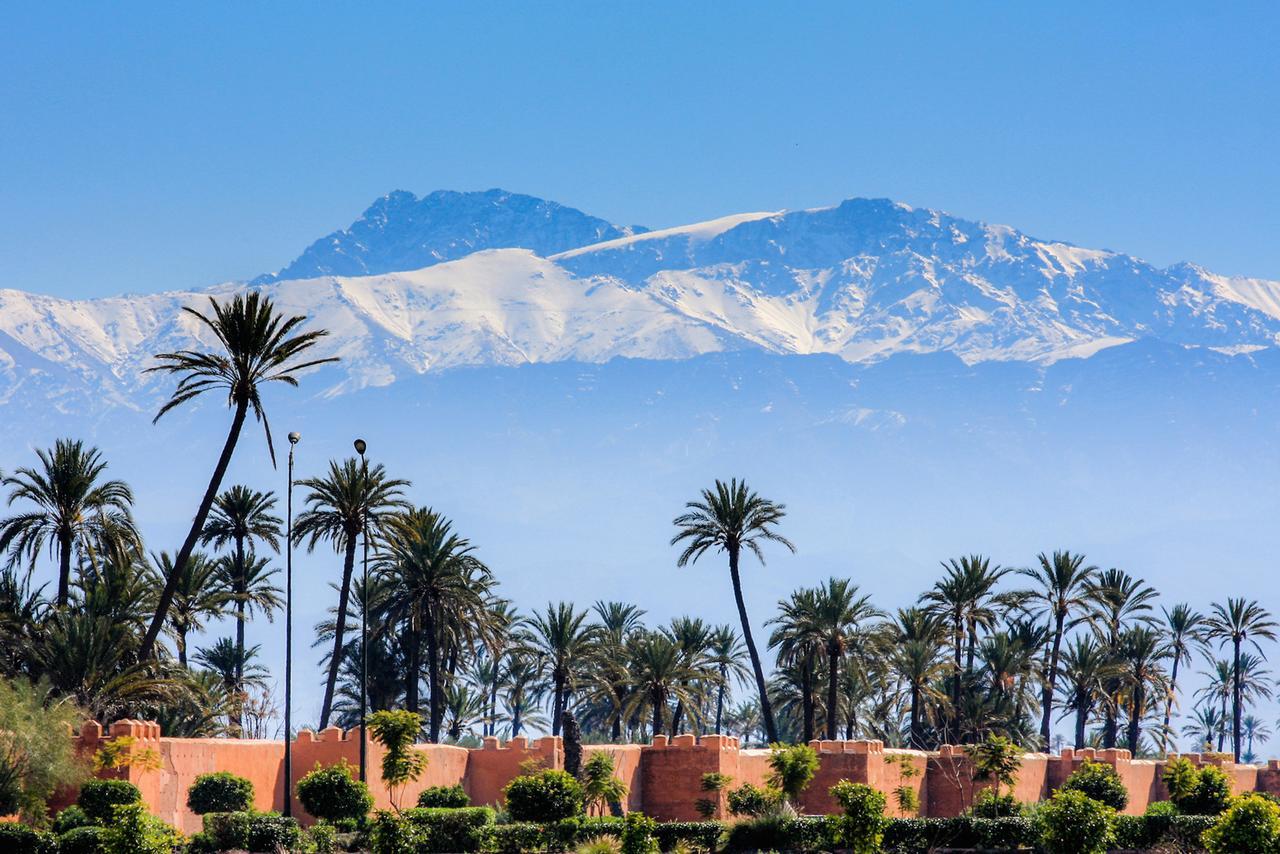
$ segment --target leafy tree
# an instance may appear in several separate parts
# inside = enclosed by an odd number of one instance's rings
[[[583,788],[585,808],[589,810],[594,807],[602,810],[608,808],[613,815],[622,815],[621,805],[628,793],[626,785],[615,776],[615,761],[612,754],[605,750],[593,751],[583,765],[580,776],[580,782]]]
[[[87,775],[87,769],[76,757],[69,734],[85,715],[69,701],[51,698],[48,683],[33,684],[24,679],[0,680],[0,814],[20,813],[25,821],[39,825],[47,821],[46,804],[57,788],[75,786]]]
[[[764,555],[760,543],[768,541],[777,542],[794,553],[795,546],[775,530],[785,515],[785,506],[766,499],[751,491],[745,482],[735,479],[727,483],[717,480],[713,489],[703,490],[700,500],[686,503],[686,511],[673,521],[678,531],[671,541],[671,545],[684,544],[684,549],[677,560],[677,565],[682,567],[695,561],[709,550],[726,553],[743,636],[752,663],[765,730],[770,743],[777,740],[777,729],[769,699],[761,661],[753,638],[742,592],[739,565],[742,549],[747,548],[764,564]]]
[[[1079,791],[1096,801],[1106,804],[1116,811],[1122,811],[1128,803],[1129,797],[1127,788],[1115,770],[1110,766],[1103,763],[1087,760],[1069,776],[1061,788],[1066,791]]]
[[[381,762],[381,778],[392,794],[392,804],[399,812],[404,787],[420,777],[427,764],[426,755],[414,749],[413,745],[422,726],[422,719],[418,714],[404,710],[395,711],[380,710],[369,717],[368,727],[373,739],[383,746],[384,752]]]
[[[995,735],[990,735],[982,742],[964,748],[973,766],[973,780],[978,781],[994,780],[995,795],[999,796],[1001,784],[1011,787],[1016,783],[1017,774],[1022,764],[1022,750],[1006,737]]]
[[[785,798],[790,801],[796,800],[811,781],[819,768],[819,760],[816,751],[807,744],[786,745],[774,744],[768,760],[771,771],[768,784],[782,792]]]

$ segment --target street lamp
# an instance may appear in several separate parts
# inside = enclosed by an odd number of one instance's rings
[[[285,690],[284,733],[285,746],[283,776],[284,784],[283,814],[287,817],[292,814],[292,732],[291,728],[292,642],[292,500],[294,461],[294,450],[300,439],[300,433],[295,431],[288,434],[290,446],[288,458],[287,517],[286,540],[286,599]]]
[[[367,722],[368,634],[367,630],[369,589],[368,566],[369,527],[368,522],[368,468],[365,453],[368,446],[363,439],[357,438],[354,442],[354,448],[361,459],[362,467],[362,486],[364,502],[362,516],[363,538],[363,549],[361,635],[360,702],[359,749],[359,777],[361,782],[365,782],[367,777]]]

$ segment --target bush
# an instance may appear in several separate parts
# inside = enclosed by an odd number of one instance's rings
[[[417,800],[417,806],[424,808],[461,808],[470,806],[470,800],[462,786],[458,784],[453,786],[432,786],[421,792]]]
[[[843,810],[839,833],[843,846],[858,854],[872,854],[880,850],[886,821],[884,814],[886,803],[885,795],[868,785],[841,780],[830,789],[830,794]]]
[[[271,854],[281,849],[290,851],[299,847],[302,840],[302,831],[296,820],[273,813],[262,813],[250,811],[221,813],[206,813],[203,817],[204,833],[218,851],[238,849],[253,852],[267,852]]]
[[[415,854],[415,830],[409,822],[393,812],[379,809],[372,817],[370,838],[372,854]]]
[[[1118,812],[1128,805],[1128,791],[1115,770],[1104,763],[1087,760],[1068,777],[1061,788],[1067,791],[1079,791],[1093,799],[1109,806]]]
[[[1215,816],[1221,814],[1232,804],[1231,779],[1220,768],[1211,765],[1202,767],[1198,771],[1191,794],[1173,801],[1183,814]]]
[[[109,824],[114,817],[114,808],[118,806],[139,803],[141,799],[141,792],[134,784],[121,780],[99,780],[95,779],[86,781],[81,788],[77,803],[93,823],[102,825]]]
[[[778,811],[732,824],[727,827],[724,838],[724,851],[729,853],[780,850],[814,851],[831,850],[839,846],[840,819],[831,817],[790,817]]]
[[[1235,800],[1232,805],[1203,836],[1204,845],[1210,854],[1249,854],[1275,851],[1280,832],[1280,807],[1265,798],[1251,795],[1246,795]]]
[[[672,851],[680,842],[702,851],[715,852],[725,828],[720,822],[712,821],[700,822],[662,822],[657,824],[654,833],[660,851]]]
[[[656,822],[652,819],[638,812],[632,812],[625,816],[620,849],[621,854],[650,854],[657,849],[654,837]]]
[[[729,792],[727,798],[727,804],[729,811],[732,815],[753,817],[762,815],[780,803],[782,794],[779,790],[772,788],[760,788],[745,782],[743,785]]]
[[[1144,817],[1171,817],[1179,814],[1177,807],[1170,800],[1150,802],[1144,814]]]
[[[538,774],[516,777],[509,782],[503,791],[505,805],[512,819],[517,821],[552,822],[574,817],[582,813],[584,806],[584,792],[578,781],[564,771],[546,770]]]
[[[2,823],[0,827],[0,852],[7,854],[50,854],[54,849],[54,843],[51,837],[26,825],[14,823]]]
[[[170,854],[182,844],[182,837],[176,830],[148,813],[144,805],[140,803],[116,805],[109,827],[105,828],[104,840],[107,854]]]
[[[1078,791],[1059,791],[1038,809],[1036,817],[1041,847],[1049,854],[1092,854],[1105,852],[1114,839],[1112,828],[1114,809],[1093,799]]]
[[[306,835],[315,854],[334,854],[337,850],[337,831],[334,826],[326,822],[320,821],[315,824],[306,831]]]
[[[985,789],[978,794],[968,814],[974,817],[992,819],[1022,815],[1023,805],[1011,794],[997,794],[994,789]]]
[[[617,838],[609,836],[599,836],[586,839],[574,849],[574,854],[622,854],[622,848],[621,843]]]
[[[216,772],[197,776],[188,790],[187,805],[195,813],[199,815],[212,812],[235,812],[251,810],[253,806],[254,788],[251,781],[227,772]]]
[[[546,838],[542,825],[530,822],[517,822],[486,827],[483,835],[482,850],[494,854],[521,854],[525,852],[543,850]]]
[[[73,804],[60,811],[55,818],[52,825],[52,830],[55,834],[60,836],[76,828],[87,826],[93,823],[89,816],[79,805]]]
[[[771,771],[769,782],[772,787],[779,789],[788,800],[795,800],[808,785],[820,767],[817,752],[807,744],[781,745],[776,743],[771,749],[769,760]]]
[[[337,765],[322,768],[318,766],[299,780],[296,786],[296,793],[302,805],[311,816],[336,824],[346,821],[361,822],[373,807],[373,800],[366,784],[354,779],[351,766],[343,762]]]
[[[107,844],[110,832],[107,828],[91,825],[85,825],[70,829],[58,836],[57,847],[58,854],[104,854],[108,851]]]
[[[402,815],[412,827],[413,851],[422,854],[430,852],[479,852],[484,828],[495,823],[495,811],[487,807],[466,807],[462,808],[417,808],[408,810]]]
[[[0,732],[4,732],[4,774],[0,776],[0,816],[19,812],[27,822],[42,824],[47,820],[47,803],[56,790],[77,786],[88,775],[85,763],[78,757],[67,733],[78,730],[84,715],[68,700],[53,700],[48,682],[33,684],[25,678],[11,680],[0,678]]]
[[[991,819],[962,816],[951,818],[917,818],[889,819],[884,831],[882,845],[884,850],[908,854],[922,854],[941,848],[1014,849],[1034,847],[1038,838],[1034,822],[1024,817],[1008,817]]]

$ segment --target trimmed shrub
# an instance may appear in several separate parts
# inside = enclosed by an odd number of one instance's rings
[[[505,805],[512,819],[518,821],[553,822],[574,817],[582,813],[584,806],[584,792],[578,781],[564,771],[546,770],[538,774],[522,776],[512,779],[503,790]]]
[[[38,831],[26,825],[14,823],[2,823],[0,827],[0,850],[6,854],[51,854],[55,844],[52,838],[47,834]]]
[[[484,828],[495,823],[495,811],[487,807],[466,807],[462,808],[416,808],[405,811],[403,817],[412,827],[413,849],[416,854],[428,854],[432,852],[472,852],[480,850]]]
[[[73,804],[60,811],[55,818],[52,825],[53,833],[60,836],[76,828],[92,825],[92,821],[86,812],[79,805]]]
[[[885,794],[865,784],[841,780],[830,789],[830,794],[844,812],[839,825],[839,834],[842,846],[857,854],[873,854],[880,850],[886,821],[884,814],[886,803]]]
[[[137,803],[141,802],[141,792],[134,784],[121,780],[94,780],[85,781],[81,788],[77,803],[93,823],[106,825],[114,818],[114,809],[117,806]]]
[[[638,812],[633,812],[626,815],[622,832],[620,850],[621,854],[650,854],[658,849],[654,835],[657,824],[654,820]]]
[[[661,851],[672,851],[678,844],[683,843],[698,850],[712,852],[716,850],[724,830],[724,825],[716,821],[704,821],[700,822],[658,822],[653,833]]]
[[[204,833],[218,851],[235,849],[272,854],[281,849],[290,851],[300,846],[303,832],[295,819],[284,817],[276,813],[262,813],[246,811],[224,813],[206,813],[203,817]]]
[[[91,825],[85,825],[73,828],[58,836],[57,845],[57,854],[107,854],[107,844],[110,832],[107,828]]]
[[[251,781],[224,771],[198,775],[188,790],[187,805],[197,815],[213,812],[235,812],[251,810],[253,806],[254,788]]]
[[[997,794],[994,789],[985,789],[978,794],[967,814],[973,817],[991,819],[1019,816],[1023,811],[1023,805],[1011,794]]]
[[[485,828],[482,843],[482,850],[494,854],[524,854],[524,852],[544,850],[546,836],[541,825],[529,822],[514,822]]]
[[[762,815],[781,803],[782,795],[780,790],[771,787],[760,788],[748,783],[744,783],[739,787],[729,791],[727,798],[727,804],[729,811],[732,815],[753,817]]]
[[[1068,791],[1079,791],[1093,799],[1109,806],[1118,812],[1127,806],[1129,798],[1127,789],[1116,771],[1110,766],[1103,763],[1086,760],[1083,764],[1068,777],[1061,788]]]
[[[1111,807],[1091,799],[1080,791],[1057,791],[1049,801],[1041,805],[1036,814],[1040,845],[1049,854],[1099,854],[1106,851],[1114,840],[1112,825],[1114,811]]]
[[[1231,807],[1219,817],[1215,824],[1203,834],[1203,843],[1210,854],[1240,854],[1275,851],[1280,832],[1280,806],[1262,797],[1247,795],[1235,800]]]
[[[313,817],[336,824],[343,822],[361,822],[373,807],[373,800],[366,784],[355,779],[350,765],[343,762],[336,765],[322,768],[318,766],[300,779],[296,785],[296,793],[304,809]]]
[[[470,799],[461,785],[457,784],[452,786],[435,786],[429,787],[420,793],[417,800],[417,806],[423,808],[461,808],[470,806]]]
[[[1194,786],[1190,794],[1173,801],[1183,814],[1215,816],[1221,814],[1232,804],[1231,779],[1220,768],[1211,765],[1202,767],[1198,771]]]

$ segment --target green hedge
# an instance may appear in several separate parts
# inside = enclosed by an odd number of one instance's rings
[[[493,809],[486,807],[463,807],[459,808],[416,808],[404,811],[403,816],[413,828],[414,854],[447,854],[451,852],[474,852],[480,849],[484,828],[494,824],[496,816]]]
[[[108,850],[107,845],[109,830],[103,827],[95,826],[80,826],[69,830],[58,837],[58,854],[105,854]]]
[[[1202,834],[1216,823],[1218,816],[1180,815],[1148,815],[1139,816],[1117,816],[1115,823],[1116,847],[1123,849],[1136,849],[1165,848],[1176,850],[1199,850],[1203,848],[1201,840]]]
[[[296,820],[273,813],[246,812],[206,813],[203,817],[203,833],[198,844],[202,846],[211,845],[216,852],[234,849],[271,854],[281,849],[290,851],[301,847],[302,831]]]
[[[39,832],[25,825],[13,823],[0,824],[0,852],[7,854],[53,854],[56,850],[56,844],[52,837],[47,834]]]
[[[884,849],[899,854],[930,851],[936,848],[1013,848],[1034,846],[1037,836],[1033,823],[1025,817],[982,818],[969,816],[951,818],[908,818],[890,819],[885,830],[882,843]]]
[[[716,849],[725,826],[717,821],[699,821],[697,822],[661,822],[656,825],[654,835],[662,851],[669,851],[675,848],[678,843],[683,842],[698,849],[712,851]]]
[[[105,825],[110,823],[114,817],[114,810],[116,806],[141,802],[141,793],[137,786],[127,781],[93,779],[85,782],[82,786],[77,800],[78,804],[94,823]]]

